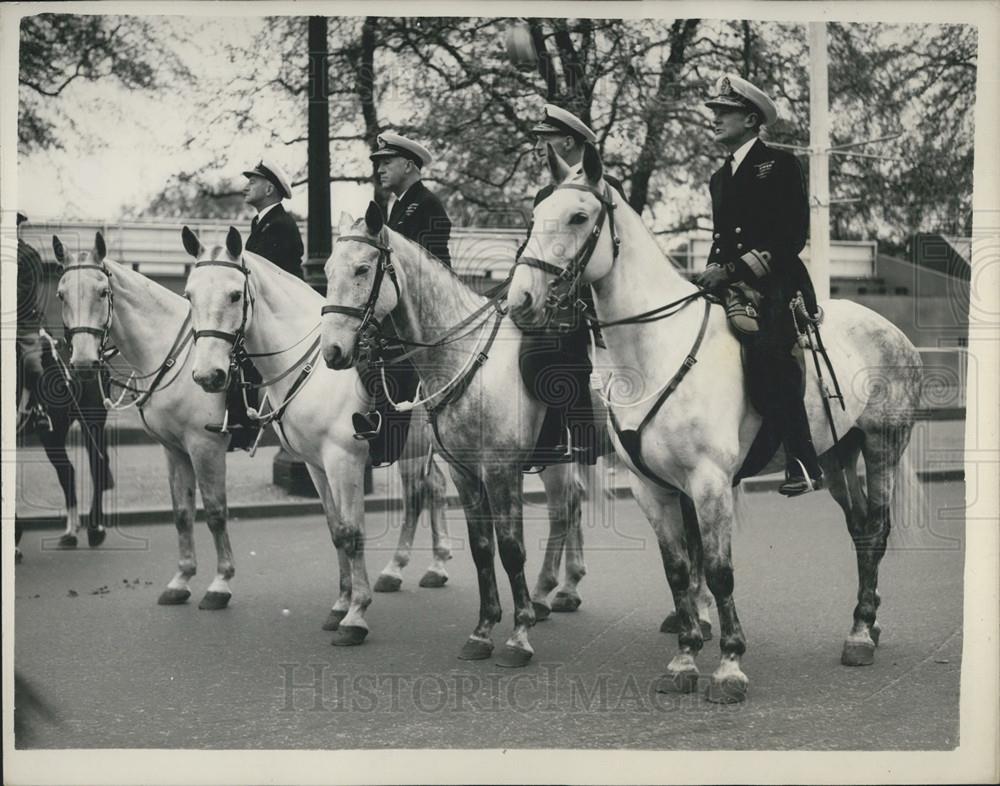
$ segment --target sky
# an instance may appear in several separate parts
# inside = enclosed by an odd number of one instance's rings
[[[131,207],[145,206],[177,172],[205,167],[212,158],[207,151],[180,149],[181,142],[208,120],[197,113],[195,102],[185,102],[182,96],[169,98],[126,89],[108,79],[94,84],[77,80],[65,91],[64,98],[80,128],[97,138],[96,144],[89,146],[68,137],[65,150],[42,151],[18,158],[18,207],[36,222],[47,219],[84,219],[117,220]],[[164,25],[176,25],[186,33],[178,54],[201,78],[220,85],[240,74],[241,63],[231,63],[217,45],[219,24],[224,24],[228,35],[248,40],[266,23],[262,18],[201,19],[197,25],[183,19],[163,18]],[[238,179],[240,171],[268,154],[277,159],[289,172],[299,171],[305,162],[292,159],[285,148],[270,148],[263,132],[234,137],[226,146],[230,162],[241,162],[230,172],[218,173]],[[349,183],[332,183],[331,188],[334,219],[344,210],[360,216],[372,195],[371,186]],[[308,214],[308,197],[305,185],[296,188],[286,206],[300,215]],[[294,149],[304,157],[304,145]]]

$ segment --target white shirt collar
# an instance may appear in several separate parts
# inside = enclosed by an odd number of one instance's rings
[[[732,174],[735,174],[744,159],[753,145],[757,142],[758,138],[756,135],[742,145],[742,146],[732,153],[733,158],[732,169]]]
[[[258,221],[262,219],[267,213],[275,207],[280,204],[280,201],[267,206],[259,211],[257,215]]]

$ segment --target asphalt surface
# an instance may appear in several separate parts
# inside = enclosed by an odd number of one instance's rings
[[[921,548],[888,553],[880,576],[882,641],[873,666],[850,669],[839,664],[841,646],[850,626],[856,586],[855,555],[838,509],[826,493],[789,501],[774,494],[747,495],[747,520],[734,535],[737,605],[749,645],[742,665],[751,682],[748,700],[741,705],[709,705],[700,695],[668,696],[653,690],[677,645],[657,628],[670,605],[660,559],[648,525],[632,499],[594,501],[585,510],[588,573],[580,587],[584,603],[575,614],[555,615],[532,630],[535,658],[524,670],[501,670],[494,661],[462,662],[455,657],[477,620],[478,594],[460,511],[450,512],[455,557],[444,589],[419,589],[416,584],[429,560],[429,534],[422,524],[401,593],[376,595],[368,614],[372,632],[360,648],[334,648],[321,626],[334,595],[337,565],[327,529],[318,516],[232,521],[231,532],[237,563],[233,600],[226,611],[199,611],[196,604],[214,574],[214,550],[204,524],[196,528],[200,570],[187,606],[160,607],[155,600],[176,568],[176,536],[169,526],[134,526],[113,531],[102,548],[56,551],[54,531],[28,531],[20,543],[26,557],[16,572],[16,670],[46,704],[49,714],[24,709],[18,748],[546,748],[899,750],[952,748],[957,745],[962,640],[964,483],[926,484],[927,503],[935,518]],[[395,544],[398,512],[368,517],[368,567],[373,580]],[[544,507],[526,508],[529,577],[533,580],[546,527]],[[510,631],[510,593],[498,561],[498,580],[506,616],[493,635],[498,647]],[[704,678],[716,668],[719,653],[717,636],[698,658]]]

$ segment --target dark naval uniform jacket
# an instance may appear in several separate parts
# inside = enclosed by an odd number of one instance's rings
[[[300,278],[303,278],[302,261],[304,249],[300,233],[295,221],[284,209],[279,202],[259,220],[255,220],[245,246],[246,250],[264,257],[282,269]]]
[[[717,263],[726,268],[730,281],[744,281],[769,299],[781,300],[783,309],[798,290],[803,292],[810,313],[816,313],[815,294],[807,271],[799,256],[807,239],[809,227],[809,209],[802,169],[794,155],[768,146],[758,139],[751,147],[734,175],[730,176],[731,166],[728,160],[712,176],[710,182],[714,231],[708,263]]]
[[[395,202],[390,212],[388,224],[390,228],[417,243],[447,266],[451,268],[451,259],[448,245],[452,225],[441,201],[437,196],[423,185],[422,181],[417,181]]]

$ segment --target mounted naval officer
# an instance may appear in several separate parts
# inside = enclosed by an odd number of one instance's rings
[[[710,179],[714,240],[706,270],[695,278],[697,284],[713,291],[735,282],[745,283],[761,294],[759,333],[745,345],[752,400],[779,431],[786,456],[786,479],[778,491],[787,496],[794,496],[819,488],[822,478],[803,401],[805,376],[792,351],[798,336],[789,303],[801,291],[810,314],[816,314],[815,294],[809,275],[799,256],[805,244],[809,227],[809,210],[802,169],[794,155],[768,146],[758,138],[763,125],[772,125],[778,117],[776,106],[763,91],[735,74],[718,79],[715,94],[705,105],[713,111],[713,139],[730,153],[722,166]]]
[[[258,211],[251,224],[251,232],[245,244],[246,250],[264,257],[282,269],[301,279],[303,275],[302,264],[304,249],[300,232],[294,220],[284,209],[281,203],[283,199],[291,198],[291,185],[286,173],[276,162],[269,158],[263,158],[252,168],[242,173],[248,179],[244,190],[244,201]]]
[[[594,417],[590,394],[590,375],[593,367],[588,354],[590,339],[587,323],[581,317],[575,326],[567,332],[555,333],[545,330],[528,330],[524,332],[520,361],[523,376],[533,388],[535,397],[549,405],[558,417],[555,421],[547,416],[539,441],[539,445],[555,444],[554,452],[563,454],[585,464],[595,464],[599,450],[599,435],[593,421]],[[578,166],[582,160],[585,143],[597,144],[596,133],[574,114],[553,104],[546,104],[541,119],[531,130],[535,138],[534,150],[537,162],[544,172],[549,172],[547,150],[548,145],[571,167]],[[535,194],[533,208],[550,195],[558,183],[548,183]],[[579,296],[590,312],[594,309],[589,286],[583,286]],[[621,182],[605,173],[604,179],[626,199]],[[550,370],[560,368],[559,380]],[[527,232],[530,239],[532,228],[530,224]],[[552,396],[546,389],[553,386]],[[564,436],[569,431],[569,442]],[[517,256],[527,243],[526,239]]]
[[[390,228],[417,243],[446,266],[451,268],[449,245],[452,223],[440,199],[422,183],[422,169],[433,161],[430,151],[420,143],[396,133],[384,132],[377,137],[377,148],[370,157],[376,168],[381,185],[395,196],[387,223]],[[367,413],[354,413],[351,419],[358,439],[369,440],[372,465],[395,461],[404,444],[408,433],[411,413],[394,411],[386,398],[381,375],[376,369],[369,367],[361,372],[361,379],[372,403]],[[413,399],[419,379],[415,368],[410,361],[385,364],[385,384],[389,389],[392,400],[396,402]]]

